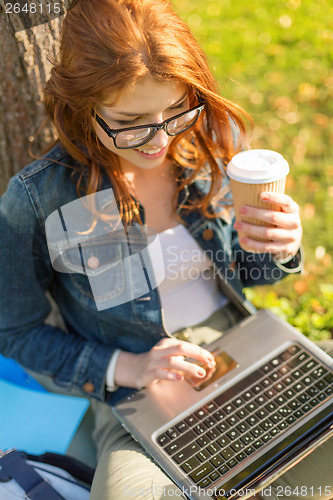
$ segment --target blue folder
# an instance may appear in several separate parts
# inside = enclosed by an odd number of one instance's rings
[[[0,379],[14,383],[20,386],[37,390],[44,392],[48,391],[40,384],[21,367],[15,360],[11,359],[5,357],[0,354]]]
[[[59,453],[65,453],[89,405],[89,401],[83,398],[60,395],[48,392],[33,379],[14,362],[10,369],[4,357],[0,362],[0,450],[15,448],[20,449],[32,454],[39,454],[47,451]],[[2,369],[6,365],[7,370]]]

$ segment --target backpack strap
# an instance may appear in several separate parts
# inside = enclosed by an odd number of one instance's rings
[[[65,500],[62,496],[47,483],[35,470],[32,466],[27,463],[17,450],[12,450],[0,456],[0,465],[10,476],[14,480],[21,486],[30,500]]]
[[[51,452],[46,452],[41,455],[33,455],[22,452],[22,455],[29,460],[32,461],[55,466],[64,470],[73,476],[77,480],[82,483],[84,483],[90,488],[92,484],[95,469],[89,466],[75,458],[70,456]]]

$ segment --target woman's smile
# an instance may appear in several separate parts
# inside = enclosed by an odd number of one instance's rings
[[[144,149],[143,150],[135,149],[133,150],[135,151],[142,156],[148,159],[153,159],[162,157],[167,151],[168,147],[168,145],[162,148]]]

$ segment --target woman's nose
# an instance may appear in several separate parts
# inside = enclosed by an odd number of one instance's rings
[[[148,145],[152,146],[155,148],[163,149],[163,148],[167,146],[168,142],[168,136],[165,132],[164,130],[158,130],[155,134],[153,138],[149,141]]]

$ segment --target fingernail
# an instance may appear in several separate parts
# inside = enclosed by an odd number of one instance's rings
[[[261,197],[262,200],[267,200],[269,199],[269,195],[266,193],[261,193],[260,197]]]
[[[175,377],[176,380],[181,381],[183,378],[184,377],[180,374],[176,374]]]
[[[204,376],[206,374],[205,370],[201,369],[199,369],[198,368],[197,373],[199,376]]]
[[[241,238],[240,241],[240,243],[245,244],[247,244],[248,243],[248,239],[246,238]]]
[[[242,228],[242,224],[239,222],[235,222],[234,226],[236,230],[237,229],[241,229]]]
[[[239,213],[242,214],[246,214],[247,212],[247,211],[246,207],[242,207],[239,209]]]

